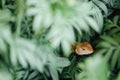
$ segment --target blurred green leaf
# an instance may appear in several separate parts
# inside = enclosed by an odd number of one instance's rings
[[[114,68],[119,58],[120,53],[119,55],[118,53],[120,52],[120,49],[118,49],[114,52],[111,64],[111,67]]]
[[[65,53],[66,56],[70,55],[67,53],[69,53],[71,48],[71,45],[74,41],[74,37],[75,39],[72,27],[65,27],[67,26],[63,27],[65,26],[58,27],[60,28],[53,26],[52,30],[50,32],[47,37],[49,37],[47,38],[51,40],[49,41],[53,44],[52,45],[54,48],[59,47],[60,43],[62,46],[62,48]],[[61,34],[62,34],[62,35],[61,36]],[[59,36],[59,37],[58,38],[58,36]]]
[[[107,42],[103,41],[104,42],[99,42],[99,44],[95,47],[102,46],[100,47],[105,48],[112,47],[112,45]],[[102,51],[102,50],[101,49],[101,51]]]
[[[99,32],[101,32],[103,25],[103,16],[101,12],[97,6],[92,6],[94,7],[92,12],[94,13],[93,17],[97,23],[99,30]]]
[[[115,39],[109,36],[101,36],[102,39],[106,41],[110,44],[113,45],[117,45],[115,46],[119,45]]]
[[[1,15],[0,20],[0,24],[8,23],[12,18],[12,15],[10,11],[11,10],[5,9],[1,10],[0,11],[0,17]]]
[[[49,67],[50,73],[51,75],[53,80],[59,80],[58,74],[55,68],[56,68],[55,65],[51,65],[51,63]]]
[[[4,69],[0,69],[0,79],[3,80],[13,80],[12,77],[12,76],[9,72]]]
[[[106,66],[108,66],[106,62],[104,62],[104,59],[103,61],[102,56],[98,55],[96,55],[92,57],[87,59],[86,61],[85,59],[85,63],[84,66],[85,64],[84,68],[81,69],[83,69],[81,73],[76,74],[76,79],[74,80],[81,80],[79,79],[86,80],[108,80],[108,75],[107,77],[108,71],[108,67]],[[80,69],[82,66],[79,65]]]
[[[95,4],[103,10],[105,17],[108,13],[108,11],[106,6],[103,2],[96,0],[92,0],[94,3]]]
[[[9,69],[10,69],[9,66],[6,66],[3,61],[0,60],[0,80],[13,80],[13,78],[12,74]]]
[[[119,74],[116,80],[119,80],[120,78],[120,72]]]
[[[116,24],[118,24],[120,16],[115,16],[113,19],[113,23]]]
[[[1,38],[0,40],[0,46],[1,44],[0,49],[0,53],[6,53],[7,49],[7,47],[5,46],[7,46],[3,40]]]
[[[87,69],[88,73],[87,71],[88,77],[88,79],[86,80],[108,80],[108,78],[107,73],[108,75],[107,63],[105,63],[103,59],[101,59],[103,58],[99,56],[101,55],[97,55],[93,57],[94,58],[88,59],[86,61],[86,65]],[[98,74],[98,72],[99,72],[99,73]]]
[[[19,61],[20,63],[23,67],[27,67],[27,65],[28,67],[27,62],[31,64],[33,68],[33,66],[34,66],[36,61],[38,61],[35,57],[36,53],[34,56],[34,51],[36,47],[33,43],[32,41],[31,43],[31,41],[20,38],[18,38],[13,41],[15,42],[10,45],[11,47],[11,48],[10,52],[11,50],[10,55],[11,53],[10,58],[12,62],[12,64],[17,65]]]
[[[69,65],[70,65],[70,61],[66,58],[57,58],[56,64],[57,63],[56,65],[61,68],[63,68]]]
[[[99,32],[99,28],[95,21],[91,18],[89,17],[85,17],[85,19],[93,29],[97,32]]]

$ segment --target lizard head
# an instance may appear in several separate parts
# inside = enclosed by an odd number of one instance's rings
[[[83,55],[92,54],[94,51],[90,43],[88,42],[84,42],[82,43],[81,43],[77,45],[75,50],[76,54],[81,55]]]

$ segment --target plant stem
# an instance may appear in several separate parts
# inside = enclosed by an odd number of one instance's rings
[[[16,15],[16,28],[15,37],[19,37],[20,35],[21,25],[24,12],[24,0],[16,0],[16,13],[15,11]]]

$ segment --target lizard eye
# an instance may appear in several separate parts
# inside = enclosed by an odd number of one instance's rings
[[[82,48],[82,50],[85,50],[85,48]]]

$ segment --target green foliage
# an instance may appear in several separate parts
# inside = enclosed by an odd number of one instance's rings
[[[48,32],[47,37],[50,41],[53,47],[55,47],[55,48],[60,46],[61,43],[62,47],[62,48],[65,54],[66,55],[68,56],[70,52],[70,46],[75,40],[75,36],[73,28],[77,30],[80,35],[82,35],[82,30],[88,32],[89,34],[90,28],[90,27],[94,29],[96,32],[100,32],[103,25],[103,17],[100,10],[97,6],[99,6],[105,13],[105,14],[107,13],[107,9],[105,5],[102,2],[98,1],[87,1],[89,0],[83,1],[71,0],[72,1],[67,0],[63,1],[56,0],[51,1],[43,0],[27,0],[26,4],[28,7],[26,15],[29,16],[34,16],[33,23],[33,31],[35,31],[35,35],[39,35],[38,36],[48,28],[50,27],[50,31]],[[61,33],[63,34],[65,35],[61,35]],[[102,6],[102,7],[100,6],[101,4]],[[92,16],[94,17],[91,17]]]
[[[120,69],[120,39],[119,40],[120,32],[120,15],[116,16],[112,19],[109,19],[107,16],[111,17],[112,15],[109,14],[109,8],[115,8],[119,9],[119,6],[114,5],[119,5],[119,1],[115,0],[0,0],[0,80],[57,80],[64,80],[68,79],[77,80],[81,79],[82,80],[108,80],[111,76],[113,70]],[[71,54],[71,45],[76,41],[82,42],[80,41],[85,39],[89,40],[95,49],[94,54],[89,56],[80,56]],[[120,75],[117,72],[115,78],[117,80],[119,80]],[[97,38],[92,41],[90,40],[94,38],[93,37]]]
[[[115,8],[119,8],[120,10],[120,5],[119,7],[120,3],[120,0],[102,0],[105,1],[109,6],[110,7]]]
[[[6,64],[2,61],[0,61],[0,79],[3,80],[12,80],[13,79],[13,75],[10,73],[10,69],[8,69]]]
[[[120,74],[119,72],[118,78],[115,80],[119,80],[120,78]]]
[[[115,16],[113,19],[113,21],[110,20],[106,20],[106,23],[104,29],[104,33],[103,31],[104,34],[100,37],[101,39],[97,46],[99,48],[102,50],[102,49],[105,51],[101,52],[101,54],[105,54],[105,60],[108,61],[110,60],[108,59],[111,59],[111,63],[110,61],[112,70],[118,62],[118,67],[120,67],[119,61],[120,61],[119,59],[120,53],[119,54],[120,50],[120,37],[119,39],[120,33],[120,26],[117,24],[119,24],[118,20],[119,22],[120,16]],[[112,57],[112,58],[109,57],[113,56]]]
[[[107,64],[108,63],[104,62],[104,59],[103,61],[102,56],[98,55],[95,56],[87,59],[86,60],[84,64],[83,63],[79,63],[78,66],[79,67],[83,70],[81,73],[76,73],[76,80],[108,80],[108,75],[107,77],[108,71],[107,67],[108,69]]]

